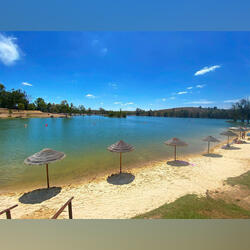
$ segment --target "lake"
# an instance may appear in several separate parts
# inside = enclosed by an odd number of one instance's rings
[[[139,166],[146,163],[170,158],[173,154],[173,148],[167,146],[162,142],[173,137],[177,137],[187,142],[190,146],[182,148],[178,148],[177,155],[203,152],[208,144],[200,139],[211,134],[220,139],[226,139],[218,134],[229,127],[225,120],[207,119],[183,118],[145,117],[130,116],[121,119],[117,118],[111,118],[100,116],[78,116],[70,118],[47,118],[11,119],[0,120],[0,190],[5,191],[46,186],[45,171],[45,167],[41,166],[27,166],[23,164],[24,159],[44,148],[51,148],[55,150],[62,151],[67,155],[65,159],[59,162],[49,165],[51,185],[59,185],[65,183],[73,183],[105,173],[114,173],[119,171],[119,154],[109,152],[106,148],[121,139],[130,144],[135,145],[136,150],[129,153],[123,154],[123,169]]]

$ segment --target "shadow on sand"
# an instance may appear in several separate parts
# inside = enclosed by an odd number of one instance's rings
[[[133,174],[129,173],[120,173],[118,174],[113,174],[107,178],[107,182],[114,185],[121,185],[128,184],[134,181],[135,177]]]
[[[222,146],[222,149],[227,150],[238,150],[241,148],[233,146],[229,146],[225,145],[227,146]]]
[[[54,187],[47,189],[48,188],[41,189],[37,189],[30,192],[24,194],[19,198],[19,202],[23,203],[24,204],[37,204],[42,202],[48,200],[57,195],[61,192],[61,187]]]
[[[173,160],[175,161],[168,161],[167,164],[173,166],[177,166],[181,167],[182,166],[186,166],[190,165],[189,162],[177,160]]]
[[[224,157],[220,154],[210,153],[205,153],[207,154],[203,154],[203,156],[207,157],[218,158]]]

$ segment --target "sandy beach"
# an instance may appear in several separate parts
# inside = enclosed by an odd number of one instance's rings
[[[235,148],[231,150],[224,150],[218,146],[212,150],[216,157],[208,157],[201,155],[186,156],[180,159],[191,163],[187,166],[171,166],[166,164],[166,161],[162,162],[157,162],[152,165],[148,165],[142,168],[129,170],[135,177],[134,181],[126,185],[113,185],[107,182],[107,175],[93,181],[79,185],[70,185],[62,187],[59,194],[48,200],[35,204],[24,204],[18,201],[24,193],[10,193],[0,195],[0,211],[18,203],[18,207],[12,210],[12,219],[50,218],[70,197],[74,196],[73,203],[73,217],[76,219],[123,219],[130,218],[149,211],[158,207],[166,203],[173,202],[178,198],[186,194],[196,194],[200,196],[205,195],[207,190],[213,190],[227,186],[224,181],[229,177],[233,177],[241,175],[250,169],[250,161],[249,154],[250,144],[233,145]],[[59,218],[68,218],[68,212],[66,208]],[[5,215],[1,215],[0,218],[5,220]]]

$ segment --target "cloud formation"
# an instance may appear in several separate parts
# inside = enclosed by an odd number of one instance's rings
[[[198,71],[194,74],[195,76],[202,75],[215,70],[216,69],[222,67],[219,65],[213,65],[215,66],[207,67],[207,66]]]
[[[234,103],[239,101],[239,99],[234,99],[230,100],[225,100],[224,103]]]
[[[119,105],[124,106],[132,105],[135,103],[131,102],[124,103],[120,102],[114,102],[115,105]]]
[[[202,84],[200,85],[196,85],[196,88],[203,88],[207,85],[206,84]]]
[[[33,85],[27,82],[22,82],[22,85],[29,86],[33,86]]]
[[[210,104],[215,103],[213,101],[201,100],[199,101],[186,102],[188,103],[186,104],[202,104],[207,105],[205,104]]]
[[[90,99],[93,99],[97,97],[91,94],[86,94],[88,95],[84,96]]]
[[[16,61],[20,59],[20,50],[16,42],[17,39],[15,37],[5,36],[1,34],[0,35],[0,61],[7,66],[13,65]]]
[[[181,92],[176,93],[179,95],[187,94],[189,92],[185,91],[181,91]]]
[[[190,90],[194,87],[187,87],[188,90]]]

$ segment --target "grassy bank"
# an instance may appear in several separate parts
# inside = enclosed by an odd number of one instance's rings
[[[250,171],[247,172],[237,177],[234,177],[228,178],[226,182],[230,185],[232,186],[237,185],[241,185],[245,186],[250,189]]]
[[[134,217],[137,219],[193,219],[226,218],[250,218],[250,212],[234,204],[229,204],[222,200],[215,200],[211,198],[203,197],[199,198],[198,196],[189,194],[180,198],[173,202],[168,204],[164,204],[164,205],[156,209],[144,214]]]

